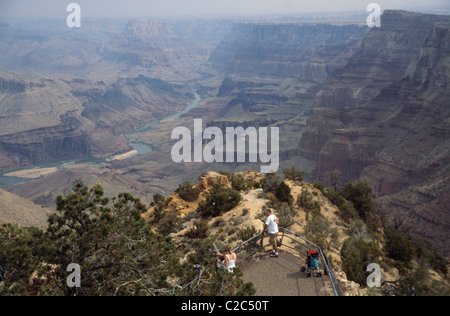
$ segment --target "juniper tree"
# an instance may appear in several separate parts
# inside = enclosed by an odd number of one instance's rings
[[[160,293],[173,293],[175,286],[167,282],[167,278],[177,273],[177,261],[174,255],[174,245],[170,239],[155,233],[145,223],[141,215],[147,209],[138,199],[127,193],[122,193],[111,200],[103,197],[104,193],[101,186],[97,185],[89,189],[81,184],[77,184],[75,189],[68,197],[57,196],[57,212],[49,217],[48,235],[51,243],[48,261],[58,266],[55,282],[52,286],[52,290],[59,289],[65,295],[154,295]],[[72,263],[81,265],[82,288],[69,288],[65,285],[67,274],[66,267]]]

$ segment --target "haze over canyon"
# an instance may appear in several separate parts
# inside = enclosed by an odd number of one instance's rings
[[[43,226],[57,195],[70,193],[75,183],[81,181],[89,185],[101,182],[107,193],[131,192],[149,204],[154,193],[170,194],[184,181],[193,180],[206,171],[233,171],[260,170],[260,163],[174,163],[170,153],[176,141],[170,138],[172,131],[179,126],[193,128],[195,119],[202,119],[204,127],[217,127],[224,131],[229,127],[279,128],[280,144],[280,170],[295,166],[306,171],[309,181],[319,181],[331,186],[333,177],[340,185],[362,179],[373,188],[379,211],[436,244],[445,255],[449,256],[450,197],[450,16],[385,10],[380,28],[368,28],[363,15],[345,14],[346,23],[334,23],[326,13],[322,16],[210,19],[165,19],[85,18],[81,28],[69,29],[57,19],[0,19],[0,196],[8,196],[0,201],[0,223],[14,221],[20,224]],[[18,201],[17,215],[10,208]]]

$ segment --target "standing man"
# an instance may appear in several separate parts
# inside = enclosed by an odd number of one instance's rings
[[[263,235],[267,229],[270,237],[269,241],[270,243],[273,247],[272,254],[276,257],[278,257],[278,250],[277,239],[279,230],[278,229],[278,221],[277,217],[273,214],[271,209],[267,209],[266,212],[267,219],[264,226]]]

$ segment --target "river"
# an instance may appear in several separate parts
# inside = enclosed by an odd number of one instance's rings
[[[194,92],[195,98],[184,110],[166,117],[161,120],[157,121],[151,122],[140,127],[131,132],[119,136],[126,139],[130,141],[130,136],[139,133],[145,132],[150,130],[156,126],[161,124],[170,119],[177,118],[189,112],[200,104],[202,98],[197,92]],[[139,153],[132,156],[133,157],[144,154],[149,153],[154,150],[153,146],[148,144],[129,141],[129,145],[135,150]]]
[[[195,98],[184,110],[168,116],[160,120],[151,122],[144,125],[128,133],[120,135],[120,137],[128,140],[130,145],[137,153],[131,156],[130,158],[149,153],[153,151],[156,148],[150,144],[136,142],[132,142],[130,139],[132,135],[148,131],[170,119],[177,118],[189,112],[200,104],[202,98],[196,90],[194,93]],[[61,168],[68,165],[76,164],[89,163],[98,164],[110,161],[114,156],[101,158],[91,158],[79,160],[56,162],[44,165],[36,166],[10,171],[4,173],[0,173],[0,187],[13,185],[30,181],[32,178],[26,178],[6,176],[5,174],[9,174],[13,172],[28,171],[37,171],[41,169],[54,168]]]

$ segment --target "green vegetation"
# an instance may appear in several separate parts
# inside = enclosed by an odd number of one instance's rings
[[[286,183],[282,182],[278,187],[275,194],[276,198],[281,202],[287,203],[288,205],[292,205],[294,201],[294,199],[291,194],[291,190],[289,186]]]
[[[283,179],[280,177],[278,173],[268,173],[262,181],[261,179],[261,186],[264,192],[265,193],[269,193],[276,194],[276,192],[281,183],[283,183]]]
[[[78,183],[70,195],[57,197],[56,213],[50,216],[46,230],[7,224],[0,226],[0,295],[63,295],[67,296],[156,295],[252,295],[256,293],[252,284],[242,282],[242,272],[237,268],[234,273],[215,272],[216,259],[211,250],[212,242],[224,249],[223,243],[245,241],[261,232],[254,227],[238,227],[243,217],[247,217],[252,210],[246,208],[226,221],[219,216],[235,208],[241,201],[241,192],[261,187],[268,202],[263,209],[270,208],[275,210],[281,227],[289,228],[298,223],[303,228],[299,233],[328,252],[339,248],[343,269],[349,279],[365,287],[368,274],[365,270],[370,263],[379,263],[385,272],[395,268],[400,274],[400,279],[385,285],[373,293],[388,295],[423,295],[450,294],[448,289],[431,278],[429,268],[447,276],[447,262],[430,242],[409,232],[377,215],[371,188],[362,182],[352,183],[340,187],[326,188],[322,183],[314,183],[313,187],[321,191],[337,208],[338,221],[324,216],[328,203],[314,190],[303,187],[294,203],[291,189],[279,174],[271,173],[258,183],[241,175],[226,174],[233,188],[220,184],[215,184],[197,210],[182,217],[178,205],[160,194],[153,195],[153,212],[147,223],[143,216],[148,208],[127,192],[107,199],[100,184],[90,188]],[[67,266],[73,262],[82,266],[82,288],[70,288],[66,286]],[[200,198],[200,190],[189,181],[179,186],[177,192],[183,200],[192,202]],[[285,171],[285,175],[297,183],[303,181],[304,173],[293,168]],[[185,230],[175,238],[183,238],[183,244],[175,244],[171,236]],[[305,212],[305,224],[298,217],[300,212]],[[190,283],[200,275],[203,281]],[[266,216],[262,213],[257,217],[264,221]],[[344,232],[336,227],[345,228]]]
[[[228,177],[231,183],[233,189],[237,191],[246,191],[261,187],[260,183],[255,181],[253,181],[250,179],[248,179],[241,175],[229,174]]]
[[[30,289],[28,285],[32,273],[36,272],[35,285],[40,295],[113,295],[154,295],[154,291],[162,293],[173,291],[174,285],[167,281],[169,277],[181,276],[181,268],[173,254],[174,246],[170,239],[154,233],[144,222],[141,215],[147,209],[140,201],[129,194],[123,193],[110,200],[103,197],[103,189],[98,185],[90,189],[78,183],[73,193],[69,196],[57,198],[57,212],[50,216],[46,232],[36,229],[2,226],[0,242],[2,249],[10,249],[2,258],[14,262],[25,255],[32,259],[24,260],[23,266],[11,266],[2,272],[2,278],[14,275],[13,270],[20,271],[14,278],[8,279],[0,289],[0,294],[26,294]],[[73,262],[83,267],[82,288],[69,288],[66,284],[67,273],[65,268]],[[16,230],[16,234],[12,237],[11,229]],[[46,280],[43,285],[39,285],[40,280]],[[125,286],[129,281],[137,281]],[[20,288],[20,293],[16,292]]]
[[[298,168],[294,167],[293,168],[284,170],[284,173],[286,180],[291,180],[300,184],[302,184],[305,178],[305,171],[300,171]]]
[[[320,213],[320,208],[321,210],[320,204],[316,201],[313,200],[313,197],[311,193],[310,193],[305,189],[303,189],[301,194],[298,195],[297,200],[297,206],[303,209],[307,214],[314,213]]]
[[[330,221],[326,219],[326,218],[319,214],[311,217],[307,222],[303,234],[303,236],[318,246],[325,251],[330,251],[332,247],[338,246],[340,236],[339,232],[336,228],[332,228]]]
[[[218,260],[211,255],[211,245],[217,241],[212,238],[201,238],[193,241],[191,249],[192,251],[187,258],[187,265],[198,268],[195,270],[188,270],[188,279],[195,280],[200,275],[202,282],[193,282],[182,295],[189,296],[252,296],[256,294],[256,290],[251,283],[245,283],[242,279],[242,272],[237,266],[232,274],[224,271],[216,271],[215,267]],[[222,253],[226,252],[222,249]]]
[[[207,197],[206,201],[202,202],[199,206],[197,211],[203,217],[214,217],[218,216],[222,213],[228,212],[237,206],[241,200],[241,196],[239,192],[235,190],[227,188],[221,184],[213,184],[213,192]]]
[[[367,280],[366,267],[371,263],[380,263],[379,259],[381,255],[381,252],[375,241],[367,241],[362,238],[348,238],[344,243],[341,249],[341,256],[344,269],[348,279],[356,282],[363,286],[366,285]]]
[[[278,218],[280,227],[288,228],[296,223],[295,218],[296,215],[298,215],[298,211],[291,205],[287,203],[283,203],[277,207],[278,213]]]
[[[349,183],[341,188],[327,189],[321,183],[315,183],[314,187],[322,191],[325,196],[339,209],[338,215],[349,227],[347,231],[348,236],[341,249],[341,255],[344,269],[349,279],[365,287],[367,275],[365,271],[368,264],[373,263],[382,263],[384,268],[388,270],[393,267],[397,268],[401,275],[399,280],[383,287],[384,295],[436,295],[449,293],[448,289],[444,288],[432,280],[428,275],[428,267],[446,276],[448,272],[446,260],[442,257],[432,244],[417,236],[411,234],[406,231],[402,231],[387,220],[383,220],[375,213],[375,205],[372,195],[372,189],[364,182]]]
[[[127,193],[123,193],[111,199],[105,198],[102,187],[98,184],[90,189],[81,184],[77,184],[73,192],[68,196],[57,198],[57,212],[50,216],[47,230],[30,227],[20,227],[8,224],[0,226],[0,295],[92,296],[133,295],[151,296],[158,295],[217,295],[225,293],[232,295],[251,295],[256,292],[251,285],[243,282],[239,270],[234,274],[217,274],[210,265],[215,259],[211,253],[203,253],[201,257],[208,264],[200,267],[203,271],[201,283],[183,290],[181,285],[190,283],[198,274],[198,269],[191,264],[192,260],[182,263],[176,252],[176,247],[171,238],[156,232],[146,224],[141,215],[148,210],[138,199]],[[72,262],[81,266],[81,288],[69,288],[66,283],[69,273],[65,270]],[[208,227],[199,223],[196,227],[198,232],[196,237],[198,242],[206,238]],[[154,204],[157,208],[167,204],[167,200],[157,195]],[[204,248],[194,248],[197,253]]]
[[[193,183],[188,181],[180,185],[176,192],[183,200],[188,202],[192,202],[197,200],[200,194],[200,189],[196,187]]]
[[[194,227],[189,230],[186,234],[186,236],[192,239],[203,238],[207,238],[209,235],[209,228],[208,221],[206,220],[196,220],[198,221],[194,221]]]
[[[265,194],[269,193],[275,195],[279,202],[286,203],[292,206],[294,199],[291,194],[291,190],[289,186],[285,183],[278,173],[271,173],[267,174],[263,180],[261,180],[261,186]]]
[[[343,198],[348,201],[351,202],[358,213],[359,217],[365,221],[366,221],[373,216],[374,203],[372,199],[372,190],[366,183],[362,182],[358,182],[356,183],[351,183],[344,186],[340,192]]]
[[[266,207],[271,208],[277,210],[277,215],[280,227],[288,228],[294,224],[295,224],[295,217],[298,213],[294,206],[294,199],[291,193],[291,189],[283,180],[278,173],[269,173],[261,182],[261,186],[269,202]]]
[[[387,256],[395,260],[400,261],[406,264],[409,264],[413,258],[414,254],[413,249],[406,235],[399,232],[394,226],[390,225],[385,229],[386,244],[385,248]]]
[[[244,242],[259,234],[261,231],[256,229],[254,226],[239,230],[237,234],[239,239],[240,240]]]
[[[170,211],[167,211],[167,208],[172,201],[172,198],[166,198],[160,194],[157,194],[153,196],[154,201],[151,205],[155,208],[152,224],[154,224],[158,232],[164,236],[167,236],[177,231],[180,226],[182,221],[179,212],[174,210]]]
[[[405,232],[400,231],[388,222],[383,222],[380,216],[376,214],[374,200],[372,196],[372,189],[364,182],[349,183],[339,189],[337,181],[333,181],[333,188],[326,188],[324,184],[318,182],[313,183],[313,187],[321,191],[339,210],[337,214],[347,228],[345,233],[347,237],[341,245],[339,241],[340,235],[337,229],[332,229],[332,223],[321,214],[321,205],[305,187],[298,196],[295,206],[306,212],[306,224],[301,234],[328,252],[333,247],[341,247],[342,266],[349,280],[354,281],[365,288],[368,275],[366,271],[367,266],[372,263],[382,264],[385,269],[396,268],[400,271],[401,277],[399,281],[382,290],[385,295],[427,295],[447,292],[430,280],[424,267],[428,267],[447,275],[447,265],[446,261],[431,244],[423,239]],[[292,206],[291,191],[278,174],[268,174],[261,184],[269,202],[267,206],[277,210],[281,227],[288,227],[293,225],[298,211]],[[304,174],[297,169],[285,169],[285,178],[299,182],[303,181]]]

